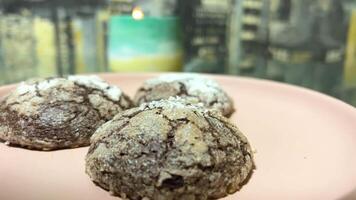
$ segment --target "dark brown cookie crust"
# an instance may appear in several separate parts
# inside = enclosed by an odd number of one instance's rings
[[[165,99],[172,97],[178,96],[182,98],[185,98],[192,102],[203,103],[205,107],[218,110],[226,117],[230,117],[235,110],[232,99],[228,96],[216,82],[199,75],[184,74],[180,74],[174,75],[169,74],[163,76],[148,80],[140,87],[136,94],[134,98],[134,102],[136,106],[138,106],[143,103]],[[193,84],[199,84],[196,86]]]
[[[35,89],[19,93],[15,91],[0,102],[0,139],[11,145],[19,146],[31,149],[44,150],[51,150],[67,148],[72,148],[89,145],[90,137],[100,125],[109,120],[116,114],[121,111],[130,108],[132,104],[130,99],[126,95],[122,93],[117,101],[115,101],[106,95],[102,90],[84,85],[64,78],[49,78],[49,79],[34,81],[25,86]],[[41,89],[39,85],[49,84],[54,83],[50,88]],[[109,110],[103,106],[110,106]]]
[[[158,199],[176,200],[181,199],[194,200],[217,199],[237,191],[244,183],[253,169],[253,157],[250,145],[244,135],[224,117],[216,113],[192,107],[174,107],[165,100],[156,105],[145,104],[140,107],[128,110],[118,115],[112,120],[100,127],[92,137],[92,142],[86,158],[86,172],[97,185],[122,198],[135,200],[144,199]]]

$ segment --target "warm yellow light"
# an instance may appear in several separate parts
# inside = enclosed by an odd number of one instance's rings
[[[144,14],[141,8],[139,7],[135,7],[132,12],[132,17],[136,20],[140,20],[144,18]]]

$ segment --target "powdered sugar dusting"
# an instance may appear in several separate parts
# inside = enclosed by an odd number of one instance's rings
[[[218,83],[201,75],[195,74],[187,73],[185,74],[168,74],[160,76],[158,78],[147,80],[146,83],[150,85],[155,85],[160,84],[164,82],[180,82],[185,84],[188,92],[190,94],[195,95],[198,93],[212,93],[216,92],[218,87],[220,87]]]
[[[185,85],[188,95],[198,97],[202,101],[210,103],[210,102],[221,101],[228,101],[227,96],[221,88],[219,84],[213,80],[206,78],[201,75],[189,73],[184,74],[168,74],[160,76],[158,78],[147,80],[146,83],[150,87],[164,83],[169,83],[178,82]]]
[[[112,86],[107,83],[103,80],[97,76],[92,75],[88,76],[80,75],[74,75],[72,76],[68,76],[68,80],[74,81],[76,83],[83,86],[91,88],[98,89],[104,92],[104,94],[114,101],[118,101],[119,100],[121,95],[122,95],[122,91],[117,87],[116,86]]]
[[[91,75],[92,76],[77,75],[73,75],[66,78],[57,78],[45,79],[37,81],[33,83],[29,82],[23,82],[17,87],[16,92],[17,94],[22,95],[28,93],[35,94],[36,90],[43,91],[50,89],[50,88],[65,84],[71,84],[75,83],[86,87],[100,90],[109,98],[114,101],[118,101],[123,92],[118,87],[109,85],[109,84],[97,76]]]
[[[27,82],[21,82],[19,86],[16,88],[15,92],[20,95],[22,95],[28,93],[32,93],[36,91],[36,89],[35,85],[31,85],[26,83]]]
[[[35,94],[36,90],[43,91],[59,85],[63,83],[66,80],[63,78],[53,78],[51,79],[42,79],[32,82],[23,82],[18,86],[16,90],[17,94],[22,95],[28,93],[30,93]]]
[[[38,82],[37,88],[40,90],[46,90],[52,87],[53,87],[57,86],[61,84],[61,81],[62,83],[64,79],[62,78],[55,78],[53,79],[49,79],[45,81]]]
[[[204,109],[204,105],[203,103],[199,103],[193,104],[189,103],[189,101],[178,96],[174,97],[170,97],[167,99],[160,100],[158,101],[154,101],[147,103],[141,104],[140,109],[140,110],[144,110],[158,108],[171,109],[169,110],[177,109],[188,108],[196,110],[199,110]]]

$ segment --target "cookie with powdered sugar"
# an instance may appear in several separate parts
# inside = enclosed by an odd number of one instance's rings
[[[145,103],[138,107],[127,110],[117,115],[111,120],[100,127],[91,138],[91,144],[86,157],[86,172],[97,185],[124,199],[157,199],[174,200],[181,199],[198,200],[217,199],[233,193],[240,189],[254,169],[253,154],[247,138],[241,133],[237,127],[219,113],[207,109],[199,104],[188,104],[184,99],[171,97],[167,100],[163,100]]]
[[[80,147],[89,145],[90,138],[97,128],[105,122],[111,119],[118,113],[132,107],[132,102],[118,87],[110,85],[106,82],[96,76],[85,76],[77,75],[64,78],[51,78],[34,80],[21,83],[15,90],[0,102],[0,139],[4,141],[8,144],[25,147],[30,149],[49,150]]]
[[[230,116],[234,111],[233,102],[232,100],[221,87],[218,83],[201,75],[193,74],[166,74],[152,79],[146,80],[142,86],[140,87],[135,96],[134,101],[137,106],[143,103],[148,102],[164,99],[168,99],[170,97],[179,96],[193,103],[203,103],[206,108],[213,109],[220,111],[224,116]]]

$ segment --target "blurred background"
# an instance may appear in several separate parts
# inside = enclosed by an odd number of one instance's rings
[[[16,82],[33,77],[44,77],[79,73],[110,72],[186,71],[191,72],[218,73],[262,78],[280,81],[311,88],[336,97],[356,106],[356,0],[0,0],[0,84]]]

